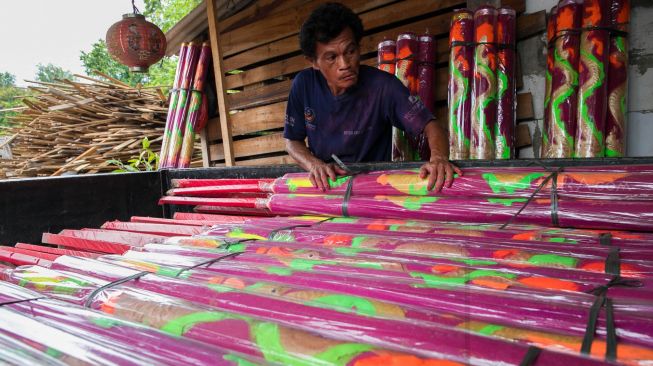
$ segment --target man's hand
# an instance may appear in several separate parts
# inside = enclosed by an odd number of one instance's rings
[[[431,158],[430,161],[424,164],[420,169],[420,178],[425,179],[428,175],[428,180],[427,189],[430,191],[434,189],[437,193],[441,190],[443,186],[451,187],[454,177],[454,173],[455,173],[462,177],[462,171],[457,167],[448,161],[446,158],[436,156]]]
[[[325,163],[321,161],[317,161],[312,164],[309,170],[309,178],[313,186],[320,189],[323,191],[329,190],[330,186],[328,180],[329,177],[332,181],[335,181],[339,175],[345,175],[348,173],[338,166],[332,163]]]

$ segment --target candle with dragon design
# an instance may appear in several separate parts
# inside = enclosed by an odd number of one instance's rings
[[[378,46],[377,63],[377,68],[384,71],[394,75],[396,70],[396,42],[393,40],[385,40],[380,42]]]
[[[186,120],[186,128],[182,140],[178,141],[178,145],[172,146],[170,161],[172,167],[183,168],[189,168],[194,149],[195,140],[195,136],[203,127],[206,122],[206,116],[202,116],[202,104],[206,112],[206,98],[203,93],[205,80],[211,61],[211,50],[208,42],[203,42],[194,77],[193,88],[190,94],[190,100]]]
[[[166,152],[160,157],[160,167],[166,168],[169,167],[174,167],[173,163],[174,152],[179,150],[175,146],[180,146],[185,128],[186,117],[189,107],[189,100],[190,90],[197,65],[201,48],[196,44],[192,42],[188,44],[185,60],[185,63],[179,88],[179,95],[176,103],[176,107],[172,129]]]
[[[481,6],[474,13],[475,46],[474,65],[474,75],[472,91],[471,135],[470,159],[494,159],[495,155],[494,140],[494,131],[496,123],[497,109],[496,99],[497,93],[497,82],[496,77],[497,61],[496,32],[497,10],[491,6]]]
[[[516,89],[515,76],[516,61],[515,48],[516,36],[515,32],[516,22],[516,13],[514,9],[507,7],[498,8],[497,25],[496,31],[497,35],[497,118],[495,132],[495,159],[513,159],[515,156],[514,135],[515,121],[516,123],[515,104]]]
[[[608,79],[608,107],[607,107],[605,152],[607,157],[620,157],[625,156],[625,150],[627,111],[628,69],[628,25],[630,21],[630,0],[613,0],[611,6],[611,13],[610,26],[617,32],[611,32],[609,46]]]
[[[464,160],[469,158],[471,123],[471,96],[473,73],[474,48],[472,44],[474,37],[473,13],[466,9],[459,9],[454,11],[451,21],[449,42],[450,48],[448,91],[448,102],[449,108],[448,115],[450,158],[454,160]]]
[[[552,76],[550,121],[549,148],[545,158],[570,158],[574,156],[575,140],[577,124],[578,82],[578,73],[580,38],[578,31],[581,25],[582,13],[582,2],[578,0],[561,0],[558,6],[556,21],[556,38],[554,44],[554,68]]]
[[[550,141],[551,129],[551,109],[552,77],[554,70],[554,40],[556,32],[556,26],[557,6],[554,6],[550,11],[547,20],[547,65],[545,77],[544,117],[543,119],[542,138],[542,143],[540,152],[540,156],[543,157],[548,153]]]
[[[169,144],[171,137],[175,120],[175,116],[177,111],[177,105],[180,94],[180,89],[184,71],[186,67],[188,43],[182,43],[180,48],[178,61],[172,90],[170,92],[170,97],[167,117],[166,118],[166,123],[162,140],[161,150],[159,155],[160,159],[159,167],[163,167],[161,164],[167,153]]]
[[[400,81],[407,87],[411,96],[417,96],[419,87],[418,76],[418,65],[416,59],[419,49],[419,43],[416,35],[411,32],[399,34],[396,44],[396,67],[395,74]],[[413,161],[416,153],[410,142],[410,136],[405,132],[393,126],[392,139],[392,161]]]
[[[578,110],[577,115],[578,123],[576,139],[575,155],[580,158],[601,157],[605,155],[604,138],[607,103],[607,64],[609,53],[609,34],[606,28],[609,24],[611,0],[585,0],[583,4],[583,16],[582,25],[583,29],[580,39],[579,87],[578,92]]]

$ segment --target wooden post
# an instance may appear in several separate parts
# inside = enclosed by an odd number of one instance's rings
[[[212,53],[216,87],[218,102],[221,132],[224,150],[225,166],[233,166],[235,163],[233,149],[233,144],[231,130],[231,126],[229,122],[229,110],[227,104],[227,94],[224,88],[225,82],[224,77],[222,53],[220,47],[218,20],[218,15],[215,6],[214,0],[205,0],[206,4],[209,29],[209,36]],[[205,164],[209,159],[203,159]]]

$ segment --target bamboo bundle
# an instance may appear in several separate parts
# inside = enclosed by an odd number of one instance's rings
[[[167,111],[167,103],[156,88],[134,88],[115,80],[107,81],[76,75],[85,82],[65,80],[55,83],[32,82],[30,88],[35,94],[34,99],[24,101],[27,109],[12,119],[16,126],[6,131],[11,138],[10,142],[13,158],[0,160],[0,178],[11,178],[109,172],[117,168],[107,162],[112,159],[124,162],[138,156],[142,150],[142,139],[149,138],[151,150],[156,151],[160,149]],[[197,155],[195,164],[200,163]]]

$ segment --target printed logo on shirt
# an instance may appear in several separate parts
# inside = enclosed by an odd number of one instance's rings
[[[425,106],[419,97],[420,96],[415,96],[411,95],[410,97],[409,95],[409,101],[411,105],[411,108],[405,113],[404,118],[404,119],[408,121],[412,121],[426,108]]]
[[[315,120],[316,116],[314,111],[311,107],[306,107],[304,110],[304,115],[306,127],[311,130],[315,130],[316,128]]]
[[[306,107],[304,111],[304,113],[305,121],[308,123],[313,123],[315,119],[315,113],[313,109],[309,107]]]

